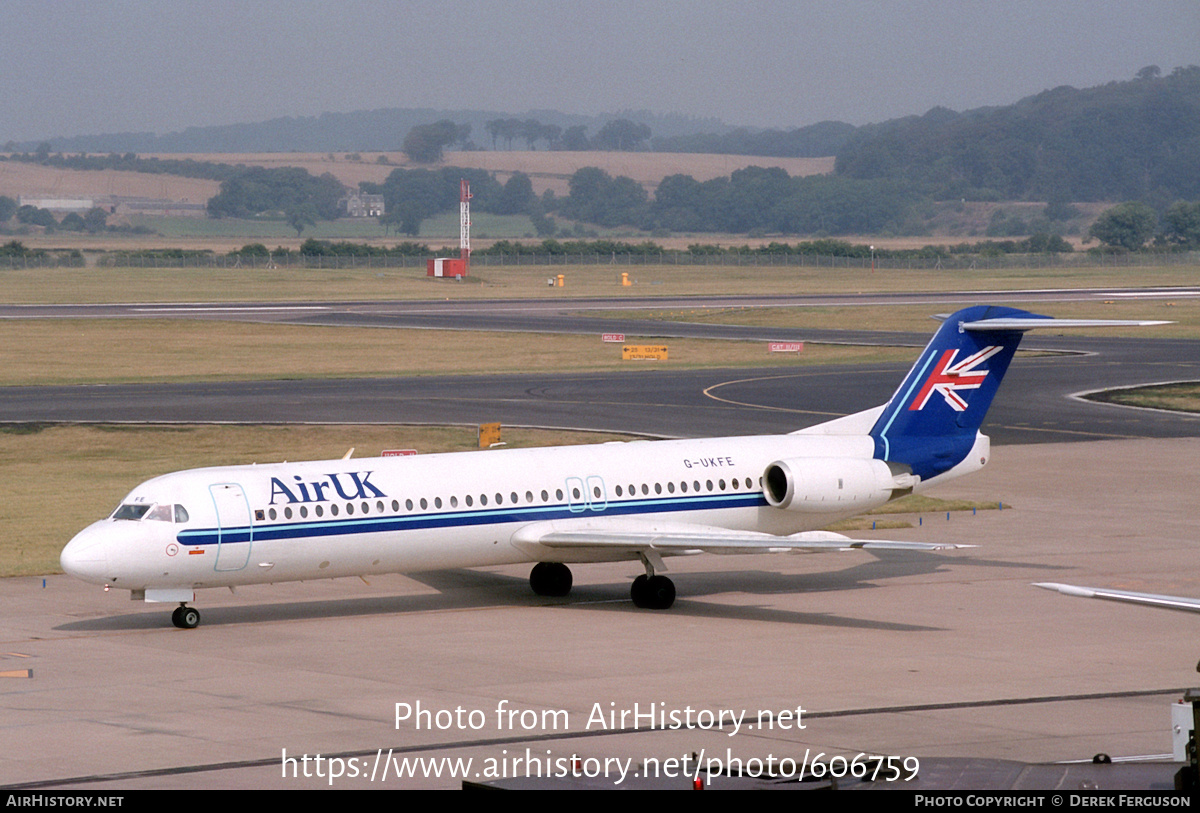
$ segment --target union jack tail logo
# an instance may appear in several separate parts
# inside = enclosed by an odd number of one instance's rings
[[[951,408],[959,412],[965,411],[968,405],[958,391],[980,388],[989,371],[976,369],[981,364],[1002,350],[1002,346],[993,346],[986,347],[956,363],[954,361],[959,349],[948,349],[944,351],[935,369],[924,383],[909,407],[909,411],[919,411],[923,409],[935,391],[940,393]]]

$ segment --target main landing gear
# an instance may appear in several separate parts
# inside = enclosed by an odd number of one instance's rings
[[[636,578],[631,586],[631,598],[636,607],[646,609],[665,610],[672,606],[676,596],[675,586],[669,578],[659,575],[655,575],[653,565],[647,560],[643,559],[647,573]],[[562,597],[569,594],[573,581],[570,569],[562,563],[548,562],[540,562],[533,567],[530,576],[530,586],[537,595],[555,597]]]
[[[533,567],[530,576],[530,586],[535,593],[542,596],[561,597],[568,595],[574,582],[570,569],[562,563],[550,562],[540,562]]]
[[[182,604],[172,612],[172,624],[178,628],[185,629],[194,629],[199,625],[201,616],[197,609],[186,606],[186,604]]]
[[[636,607],[647,609],[664,610],[670,608],[675,600],[676,592],[673,582],[667,577],[659,575],[645,574],[637,577],[634,581],[631,588],[631,597]]]

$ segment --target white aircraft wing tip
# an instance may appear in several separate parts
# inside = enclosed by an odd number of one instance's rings
[[[1066,595],[1080,597],[1095,597],[1095,591],[1077,586],[1057,583],[1034,583],[1033,586],[1057,592]]]

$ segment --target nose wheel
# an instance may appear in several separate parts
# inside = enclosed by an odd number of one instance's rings
[[[201,616],[197,609],[186,606],[186,604],[182,604],[172,612],[172,624],[178,628],[185,629],[194,629],[199,625]]]

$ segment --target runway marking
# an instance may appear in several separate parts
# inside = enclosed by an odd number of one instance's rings
[[[164,307],[149,307],[131,308],[137,312],[160,313],[169,313],[173,312],[186,313],[213,312],[263,312],[286,311],[326,311],[331,309],[324,306],[287,305],[289,306],[186,306]]]
[[[807,410],[792,408],[764,405],[724,398],[713,394],[713,390],[730,385],[791,378],[802,378],[807,376],[804,372],[791,374],[772,376],[766,376],[720,382],[702,390],[703,395],[713,400],[731,405],[766,410],[808,415],[841,417],[843,413],[826,411]]]
[[[1200,296],[1200,290],[1184,290],[1158,291],[1143,291],[1117,292],[1108,294],[1106,296],[1128,298],[1152,298],[1175,297],[1193,297]]]

